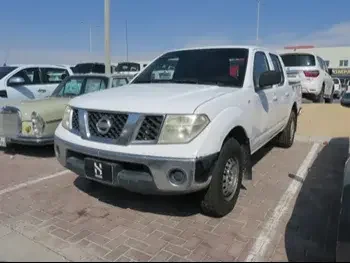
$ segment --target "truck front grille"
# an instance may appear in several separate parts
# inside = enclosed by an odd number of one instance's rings
[[[0,135],[7,136],[15,136],[20,134],[21,132],[21,120],[20,115],[17,109],[10,107],[5,107],[0,110]]]
[[[128,114],[124,113],[110,113],[94,111],[88,111],[88,126],[90,134],[95,137],[102,138],[110,139],[114,140],[118,139],[125,125],[128,118]],[[109,119],[111,123],[111,127],[110,128],[106,134],[102,134],[98,129],[97,126],[98,122],[104,117],[105,117]]]
[[[143,121],[139,130],[136,137],[136,141],[153,141],[158,139],[161,129],[164,117],[161,115],[157,116],[146,116]]]

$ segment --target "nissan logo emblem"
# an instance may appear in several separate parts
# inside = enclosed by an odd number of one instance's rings
[[[100,134],[104,135],[108,133],[112,125],[112,123],[110,119],[106,117],[102,117],[97,123],[96,126],[97,130]]]

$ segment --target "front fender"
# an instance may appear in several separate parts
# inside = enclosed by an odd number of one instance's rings
[[[237,107],[228,107],[222,111],[213,119],[208,127],[205,136],[205,143],[202,144],[199,150],[199,156],[204,156],[210,153],[215,153],[220,151],[223,143],[226,137],[234,127],[240,126],[244,129],[249,139],[250,137],[252,129],[250,119],[243,111],[243,110]]]

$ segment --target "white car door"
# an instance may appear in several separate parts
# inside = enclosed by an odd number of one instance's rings
[[[38,67],[30,67],[26,68],[22,68],[18,71],[15,72],[6,78],[6,85],[7,95],[9,99],[19,99],[23,100],[30,99],[34,99],[42,97],[41,94],[45,92],[42,89],[40,74],[40,71]]]
[[[272,86],[261,89],[259,86],[259,79],[261,74],[271,69],[265,52],[257,51],[254,56],[253,79],[254,84],[255,88],[255,97],[254,101],[255,107],[255,112],[259,113],[256,117],[257,129],[259,130],[256,134],[256,141],[253,142],[256,147],[258,148],[267,142],[271,137],[273,133],[273,127],[275,126],[276,118],[276,102],[277,98],[276,93],[276,88]]]
[[[320,69],[321,67],[321,72],[323,79],[325,83],[325,95],[331,95],[333,86],[333,81],[330,75],[329,75],[327,67],[325,63],[322,58],[321,58],[317,56],[317,59],[319,63]]]
[[[281,82],[279,84],[275,85],[276,91],[277,101],[275,102],[276,110],[276,118],[275,129],[278,130],[285,124],[286,120],[287,117],[288,119],[290,108],[290,102],[292,95],[293,97],[293,92],[290,85],[289,86],[288,80],[284,72],[281,61],[277,55],[275,54],[270,53],[269,56],[271,60],[273,66],[273,70],[281,72],[282,76]]]
[[[40,68],[42,84],[40,96],[42,97],[46,97],[50,96],[59,84],[60,83],[65,79],[65,77],[69,76],[69,72],[66,69],[62,68],[48,67],[44,67],[46,68]]]

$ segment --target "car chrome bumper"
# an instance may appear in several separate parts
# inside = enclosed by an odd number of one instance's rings
[[[204,189],[209,185],[211,179],[210,174],[210,170],[218,158],[218,154],[216,154],[196,159],[185,159],[128,154],[108,151],[90,148],[74,144],[55,136],[55,145],[54,145],[56,157],[63,166],[81,176],[91,180],[97,181],[103,184],[124,188],[130,191],[139,193],[174,194],[182,194],[194,192]],[[88,177],[85,172],[85,158],[93,158],[99,161],[103,161],[116,164],[121,167],[118,172],[112,175],[113,178],[112,183],[99,180],[98,178]],[[170,179],[170,174],[175,171],[181,171],[186,179],[180,183],[173,184]]]
[[[37,145],[39,146],[50,145],[54,144],[54,138],[53,136],[47,137],[36,137],[20,136],[16,136],[14,137],[6,137],[6,143],[9,144],[19,144],[32,146]]]

